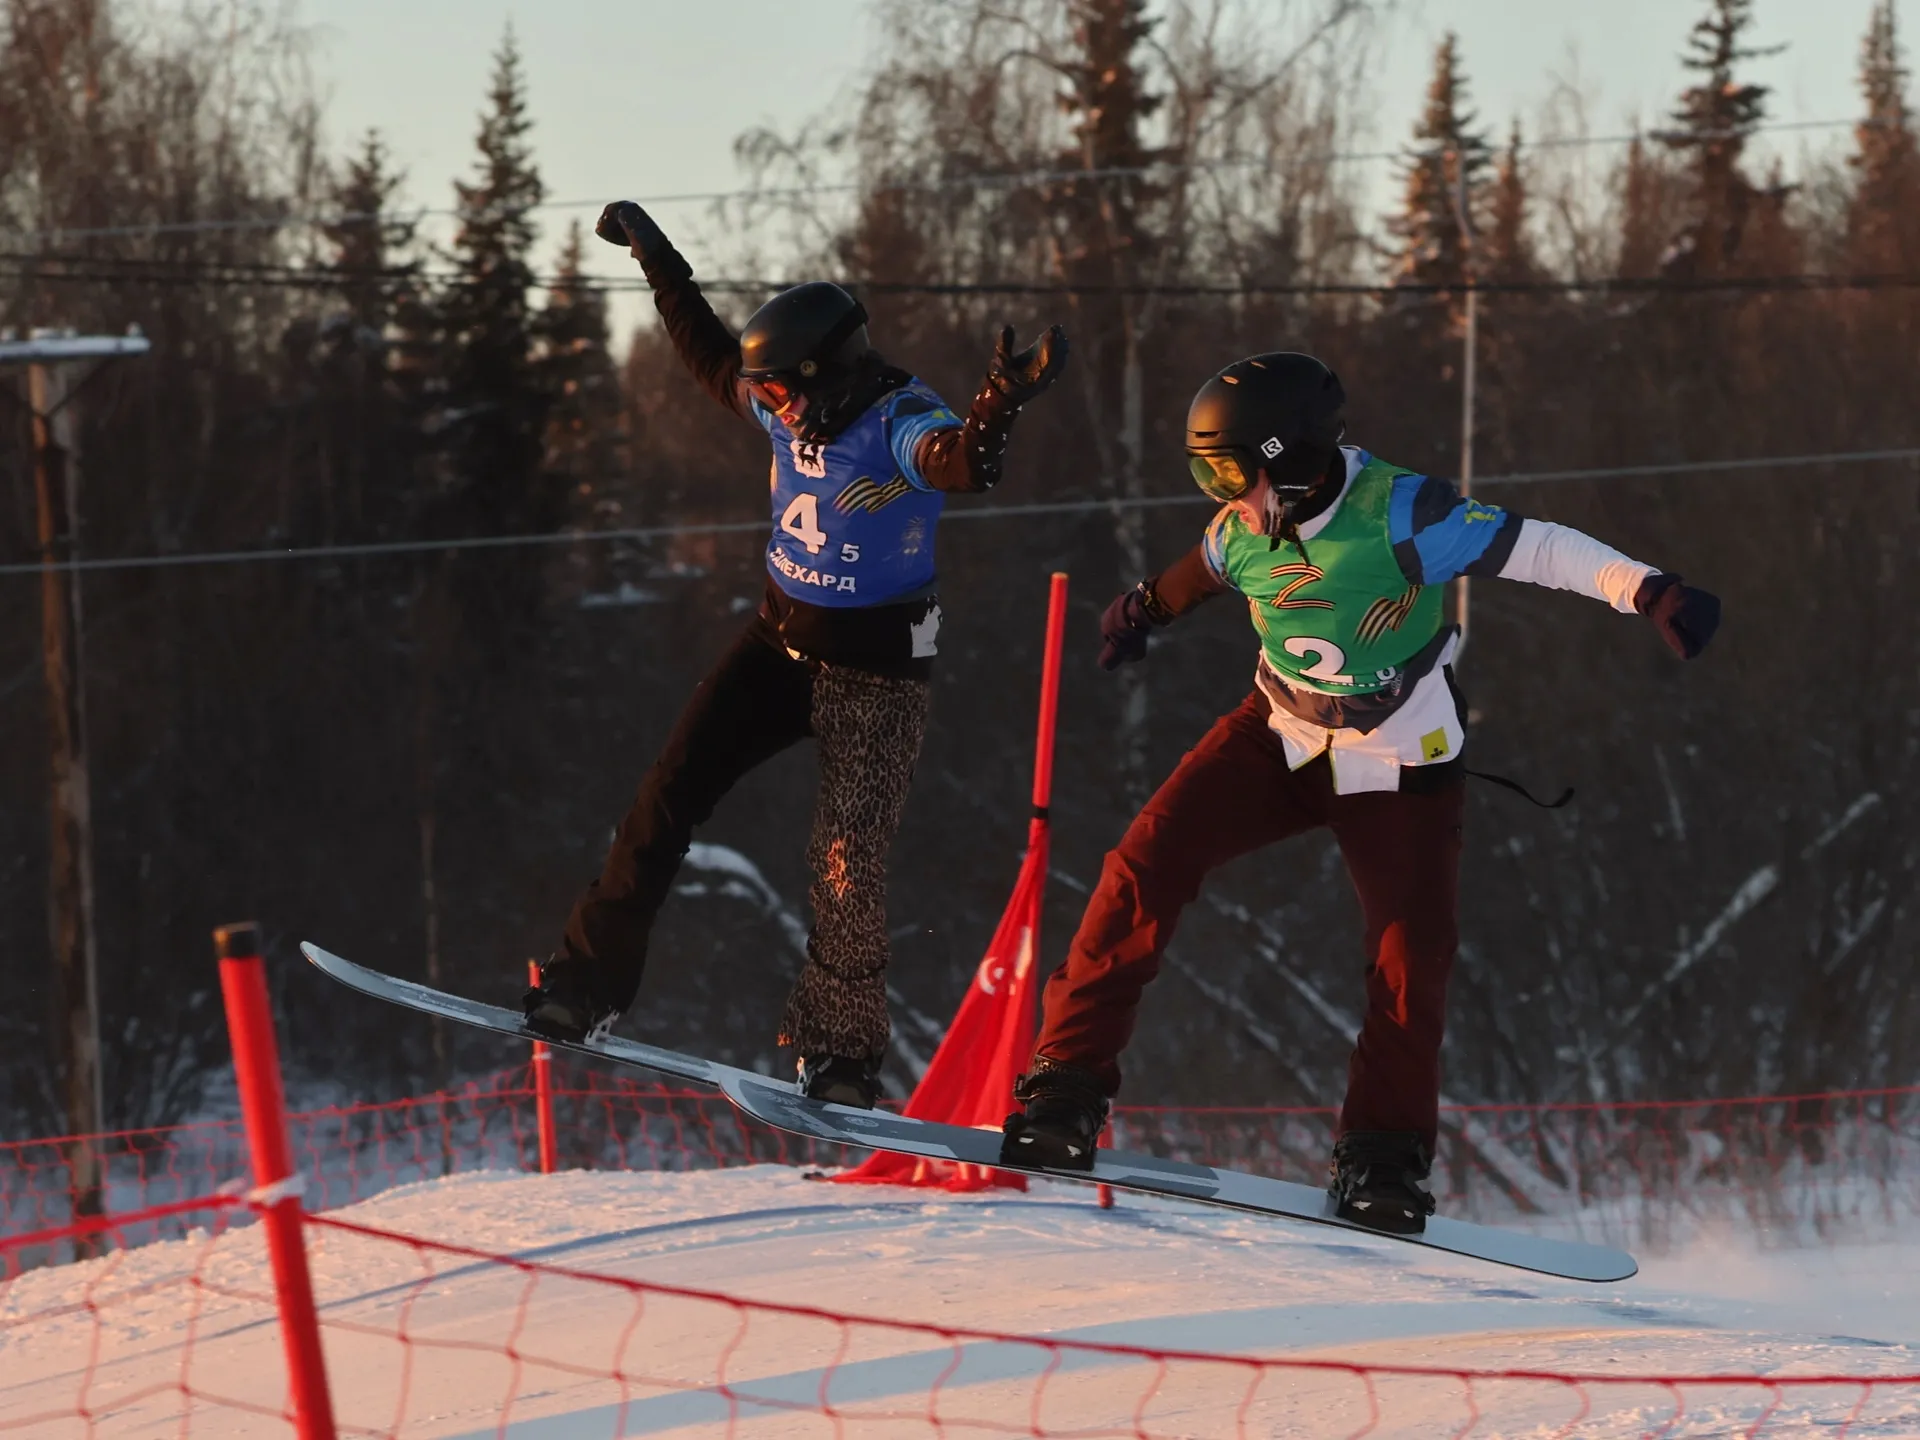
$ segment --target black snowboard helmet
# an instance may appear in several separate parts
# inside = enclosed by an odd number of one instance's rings
[[[1206,382],[1191,402],[1187,423],[1186,447],[1193,478],[1206,495],[1224,502],[1240,498],[1256,486],[1263,470],[1277,498],[1298,501],[1320,481],[1344,433],[1345,392],[1337,375],[1319,359],[1297,352],[1273,352],[1237,361]]]
[[[844,381],[854,362],[871,350],[867,327],[868,316],[862,305],[842,288],[829,282],[810,282],[783,291],[762,305],[748,321],[741,335],[741,373],[757,401],[776,413],[784,412],[798,396],[813,397]]]

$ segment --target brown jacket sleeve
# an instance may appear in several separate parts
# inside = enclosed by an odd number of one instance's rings
[[[1167,623],[1216,595],[1226,592],[1230,587],[1216,575],[1206,561],[1204,545],[1196,544],[1191,550],[1146,582],[1149,612],[1161,623]]]
[[[960,426],[938,430],[921,440],[916,456],[922,472],[934,489],[947,492],[981,493],[992,489],[1002,478],[1005,453],[1013,424],[1021,408],[990,382],[981,387]]]
[[[998,479],[998,466],[984,466],[978,446],[969,446],[964,428],[955,426],[939,429],[921,438],[915,455],[921,472],[933,489],[951,493],[978,493],[991,488]]]
[[[691,267],[676,249],[670,246],[642,260],[642,268],[653,290],[655,303],[677,354],[704,391],[736,415],[752,419],[745,387],[739,375],[741,356],[739,340],[713,310],[692,276]]]

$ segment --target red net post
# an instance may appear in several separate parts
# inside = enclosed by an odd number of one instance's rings
[[[552,1059],[550,1047],[543,1042],[535,1041],[532,1048],[532,1056],[538,1129],[539,1167],[541,1175],[550,1175],[558,1169],[557,1142],[553,1113]],[[528,959],[530,984],[537,988],[541,982],[537,960]]]
[[[293,1165],[281,1072],[256,924],[222,926],[214,931],[237,1082],[274,1284],[296,1428],[301,1440],[336,1440],[313,1289],[304,1246],[303,1213]]]

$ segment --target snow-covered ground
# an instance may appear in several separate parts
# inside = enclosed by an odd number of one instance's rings
[[[561,1267],[857,1314],[1106,1343],[1366,1364],[1618,1374],[1920,1374],[1920,1243],[1762,1251],[1731,1237],[1647,1262],[1641,1278],[1610,1288],[1559,1282],[1368,1237],[1129,1197],[1103,1212],[1080,1186],[967,1196],[817,1183],[786,1167],[699,1173],[474,1174],[389,1191],[336,1217]],[[494,1435],[511,1396],[508,1433],[520,1440],[653,1435],[967,1435],[971,1419],[1026,1433],[1352,1435],[1369,1421],[1368,1384],[1342,1370],[1269,1372],[1261,1381],[1241,1368],[1046,1351],[776,1315],[521,1271],[324,1229],[312,1249],[341,1429],[458,1438]],[[26,1274],[0,1290],[0,1431],[46,1438],[88,1433],[76,1409],[91,1411],[100,1436],[180,1435],[221,1436],[279,1434],[279,1422],[185,1395],[211,1393],[278,1410],[284,1378],[258,1226]],[[1453,1435],[1479,1413],[1475,1436],[1744,1434],[1774,1398],[1758,1388],[1688,1387],[1677,1424],[1674,1394],[1651,1386],[1584,1388],[1550,1382],[1375,1378],[1380,1436]],[[1834,1434],[1863,1390],[1785,1391],[1763,1434]],[[1872,1391],[1851,1435],[1920,1435],[1920,1386]],[[943,1431],[927,1420],[935,1388]]]

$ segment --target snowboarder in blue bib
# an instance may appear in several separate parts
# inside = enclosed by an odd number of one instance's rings
[[[1017,354],[1011,327],[1003,329],[985,381],[963,419],[916,377],[885,362],[870,343],[865,309],[836,284],[804,283],[769,299],[736,336],[708,305],[686,261],[640,205],[620,201],[605,210],[595,232],[639,259],[671,343],[702,388],[729,411],[765,430],[772,444],[771,528],[766,550],[767,582],[759,612],[696,690],[616,833],[601,872],[575,904],[559,947],[524,1000],[529,1026],[560,1039],[602,1034],[633,1002],[641,980],[650,930],[697,828],[744,773],[808,736],[818,743],[820,780],[809,847],[814,918],[806,963],[786,1005],[777,1040],[798,1053],[800,1086],[814,1098],[871,1107],[887,1042],[885,864],[921,746],[941,613],[936,594],[935,537],[946,494],[986,492],[998,482],[1012,425],[1022,406],[1052,385],[1067,360],[1067,339],[1057,325]]]
[[[1190,751],[1112,849],[1064,964],[1049,978],[1033,1066],[1015,1090],[1025,1109],[1008,1119],[1003,1154],[1010,1161],[1087,1169],[1121,1076],[1118,1061],[1183,907],[1195,898],[1207,873],[1231,859],[1317,827],[1333,831],[1360,900],[1366,931],[1365,1009],[1334,1144],[1332,1194],[1342,1217],[1392,1232],[1421,1232],[1434,1204],[1421,1182],[1434,1156],[1446,988],[1456,947],[1465,721],[1449,667],[1459,637],[1444,617],[1441,586],[1460,575],[1496,577],[1573,591],[1647,618],[1682,659],[1698,656],[1718,628],[1719,601],[1582,533],[1462,497],[1451,483],[1394,466],[1342,441],[1345,392],[1331,369],[1306,354],[1272,352],[1235,363],[1206,383],[1190,405],[1186,448],[1195,482],[1222,507],[1198,546],[1116,599],[1103,616],[1103,669],[1144,658],[1150,634],[1213,596],[1234,592],[1246,602],[1260,647],[1252,692]]]

